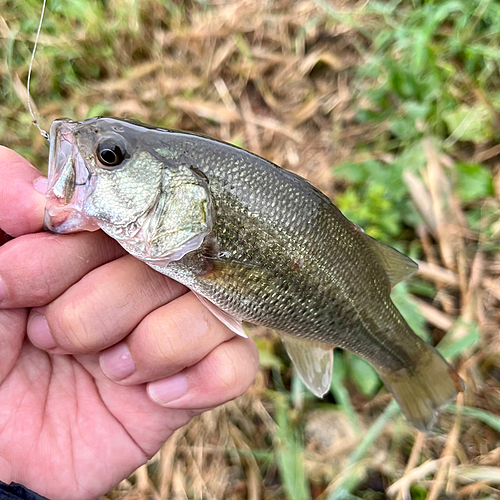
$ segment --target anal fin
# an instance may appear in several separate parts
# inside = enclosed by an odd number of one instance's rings
[[[309,390],[318,397],[322,397],[330,388],[333,370],[333,346],[327,344],[305,340],[279,332],[285,346],[286,350],[303,382]]]

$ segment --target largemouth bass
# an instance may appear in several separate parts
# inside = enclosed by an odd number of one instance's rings
[[[368,236],[357,226],[344,217],[328,198],[304,179],[242,149],[199,135],[150,127],[131,121],[106,118],[94,118],[79,122],[56,120],[50,130],[49,184],[45,221],[46,229],[59,233],[100,229],[116,240],[131,254],[156,270],[186,285],[225,323],[237,333],[244,335],[242,321],[273,328],[282,336],[287,350],[306,386],[320,397],[330,388],[334,346],[349,350],[365,359],[373,365],[411,423],[420,429],[431,429],[440,407],[454,399],[461,386],[458,376],[442,357],[412,331],[390,299],[391,287],[417,269],[416,264],[406,256]]]

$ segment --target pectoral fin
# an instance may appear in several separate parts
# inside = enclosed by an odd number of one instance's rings
[[[306,387],[318,397],[322,397],[330,388],[332,378],[333,366],[333,346],[317,342],[308,341],[282,333],[279,333],[284,343],[286,350]]]
[[[234,317],[222,310],[214,304],[204,297],[197,293],[193,292],[203,305],[218,319],[231,330],[238,335],[244,338],[249,338],[243,328],[242,321]]]

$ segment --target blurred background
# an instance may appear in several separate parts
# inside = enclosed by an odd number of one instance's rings
[[[53,119],[64,116],[79,120],[99,114],[133,118],[158,126],[198,132],[239,145],[309,179],[335,202],[345,215],[375,237],[420,261],[420,273],[395,288],[392,297],[414,330],[451,359],[467,386],[466,392],[444,411],[433,434],[423,434],[408,426],[372,368],[355,356],[337,351],[331,392],[321,401],[310,394],[295,375],[279,339],[268,330],[252,328],[261,354],[261,369],[252,388],[238,400],[205,414],[177,432],[152,460],[107,495],[106,499],[274,499],[304,500],[381,499],[500,499],[500,3],[495,0],[392,1],[308,0],[251,1],[97,0],[49,0],[33,70],[31,93],[37,106],[40,124],[47,130]],[[32,124],[27,108],[25,84],[41,8],[40,0],[0,0],[0,143],[10,146],[46,172],[48,146]]]

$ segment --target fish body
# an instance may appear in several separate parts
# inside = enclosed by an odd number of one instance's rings
[[[203,136],[149,127],[133,122],[107,118],[94,118],[79,123],[66,120],[55,121],[51,129],[51,152],[46,218],[46,227],[57,232],[102,229],[121,244],[126,250],[158,271],[186,285],[205,301],[227,323],[244,321],[272,328],[280,333],[290,354],[307,386],[320,396],[330,387],[333,346],[347,349],[370,362],[393,393],[409,420],[419,428],[426,429],[432,425],[438,408],[453,399],[460,388],[458,377],[436,351],[414,334],[390,299],[390,290],[393,285],[416,270],[416,264],[402,254],[370,237],[343,215],[327,197],[304,179],[244,150]]]

